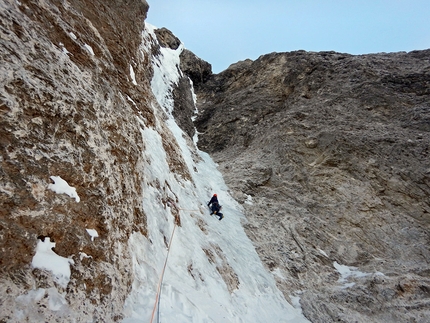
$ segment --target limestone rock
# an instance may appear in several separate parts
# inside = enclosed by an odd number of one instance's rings
[[[146,234],[146,218],[142,204],[142,138],[135,115],[140,114],[150,123],[153,118],[153,110],[148,102],[149,83],[144,76],[151,73],[149,63],[140,53],[141,36],[148,7],[145,1],[95,1],[75,0],[72,5],[67,2],[49,1],[2,1],[0,47],[0,101],[1,113],[0,142],[1,152],[0,223],[0,266],[0,321],[17,322],[27,321],[29,315],[38,316],[41,322],[78,321],[94,321],[113,322],[121,320],[124,301],[130,290],[132,281],[132,261],[126,247],[129,236],[134,230]],[[70,279],[66,288],[58,283],[48,271],[31,267],[37,243],[47,237],[56,243],[54,253],[73,262]],[[80,200],[50,190],[51,176],[59,176],[75,189]],[[47,300],[61,304],[67,301],[67,309],[51,311]],[[132,65],[138,84],[131,83],[130,71]],[[86,229],[95,230],[99,236],[93,240]],[[38,300],[40,307],[33,310],[27,305]],[[133,97],[133,105],[126,97]]]
[[[192,119],[196,111],[196,109],[193,95],[193,86],[198,87],[201,83],[205,82],[212,73],[211,65],[198,57],[193,53],[187,49],[183,49],[180,56],[180,65],[179,67],[183,74],[179,79],[178,83],[174,85],[173,94],[174,106],[173,115],[178,124],[184,132],[192,138],[195,132],[195,128]],[[154,31],[161,46],[175,50],[179,48],[181,42],[171,31],[166,28],[161,28],[159,29],[155,29]]]
[[[195,54],[185,48],[180,57],[181,59],[180,66],[181,70],[192,80],[194,87],[198,88],[201,84],[207,81],[212,74],[212,68],[210,64],[196,56]]]
[[[430,173],[429,147],[430,143],[430,50],[356,56],[333,52],[307,52],[273,53],[232,65],[226,70],[209,78],[197,91],[199,115],[195,123],[199,132],[199,147],[212,155],[237,201],[243,203],[247,216],[246,230],[267,268],[272,271],[285,297],[300,296],[304,313],[313,322],[426,322],[430,316],[428,287],[429,283]],[[356,268],[365,275],[339,281],[341,276],[334,266],[334,262]]]
[[[192,119],[196,111],[194,100],[191,89],[192,89],[192,85],[188,77],[183,76],[179,80],[178,84],[174,86],[173,92],[174,106],[173,115],[177,123],[186,134],[191,138],[194,136],[195,128]]]
[[[154,31],[161,46],[175,50],[179,48],[181,42],[171,31],[166,28],[158,28],[160,29],[155,29]]]

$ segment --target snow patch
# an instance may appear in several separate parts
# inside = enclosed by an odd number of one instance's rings
[[[134,85],[138,85],[137,84],[135,76],[135,73],[133,68],[131,64],[130,67],[130,76],[132,80],[132,82]]]
[[[21,295],[16,298],[19,303],[25,303],[27,304],[32,302],[36,303],[40,301],[45,295],[45,291],[47,291],[43,288],[39,288],[39,289],[30,290],[28,293]]]
[[[37,314],[40,309],[41,305],[48,308],[50,311],[54,312],[58,320],[65,322],[67,317],[68,320],[76,316],[71,311],[65,298],[66,293],[61,293],[54,287],[52,287],[47,289],[43,288],[34,289],[29,291],[25,294],[21,295],[16,298],[16,302],[17,306],[14,310],[14,315],[17,320],[27,321],[28,317],[37,317]]]
[[[127,100],[131,102],[136,108],[137,106],[137,104],[135,102],[130,96],[126,95]]]
[[[37,245],[35,254],[32,260],[32,266],[36,268],[48,270],[52,272],[56,282],[65,289],[69,282],[71,273],[70,268],[70,264],[74,264],[74,260],[57,255],[52,249],[56,244],[50,241],[50,237],[45,237],[44,241],[39,239]]]
[[[83,259],[89,258],[92,258],[92,256],[90,256],[83,252],[79,252],[81,262]]]
[[[49,183],[48,188],[58,194],[67,194],[70,198],[75,198],[76,202],[80,202],[80,198],[77,193],[75,188],[70,186],[69,185],[66,181],[59,176],[50,176],[50,177],[54,182],[54,184],[50,184]]]
[[[93,50],[91,46],[87,44],[84,44],[84,48],[86,48],[89,53],[93,56],[95,55]]]
[[[77,40],[77,36],[72,32],[69,32],[70,37],[74,40]]]
[[[70,53],[64,45],[64,44],[60,42],[59,45],[62,51],[62,53],[68,55],[66,54],[70,54]]]
[[[360,272],[357,267],[351,267],[339,264],[335,261],[333,265],[339,273],[341,276],[338,280],[339,283],[343,284],[343,288],[349,288],[355,285],[353,282],[347,283],[347,280],[351,277],[359,278],[367,276],[371,274]]]
[[[249,205],[253,205],[253,200],[251,195],[246,195],[247,197],[244,203]]]
[[[94,238],[99,237],[98,232],[94,229],[86,229],[86,230],[91,237],[91,241],[94,241]]]

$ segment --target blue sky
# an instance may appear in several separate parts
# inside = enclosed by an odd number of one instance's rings
[[[232,63],[249,58],[254,60],[263,54],[274,52],[284,52],[302,49],[308,51],[319,51],[332,50],[345,53],[360,54],[383,52],[407,51],[430,48],[430,0],[276,0],[147,0],[150,6],[147,22],[160,28],[165,27],[171,30],[184,44],[186,48],[192,51],[198,56],[212,64],[213,72],[217,73],[227,68]]]

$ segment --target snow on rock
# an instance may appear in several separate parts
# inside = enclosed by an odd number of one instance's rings
[[[62,288],[66,288],[69,282],[71,273],[70,268],[70,264],[74,264],[72,259],[65,258],[58,255],[51,249],[55,247],[55,243],[51,242],[49,237],[45,237],[44,241],[38,240],[35,254],[32,260],[32,266],[36,268],[48,270],[52,272],[56,280]]]
[[[91,46],[87,44],[84,44],[84,48],[93,56],[95,55],[93,50]]]
[[[77,40],[77,36],[72,32],[69,32],[70,37],[74,40]]]
[[[75,198],[76,202],[79,202],[80,200],[75,188],[70,186],[69,185],[66,181],[59,176],[50,176],[50,177],[54,182],[54,184],[49,184],[48,187],[51,190],[57,193],[58,194],[66,194],[72,198]]]
[[[132,80],[132,82],[134,85],[138,85],[137,84],[135,76],[135,73],[133,68],[131,64],[130,67],[130,76]]]
[[[318,247],[318,251],[323,255],[328,258],[329,258],[329,257],[326,252],[319,248]]]
[[[67,55],[67,54],[71,54],[70,53],[64,45],[64,44],[60,42],[59,45],[63,53]]]
[[[88,258],[92,258],[92,256],[90,256],[83,252],[79,252],[79,256],[81,261],[84,259]]]
[[[86,229],[87,233],[91,236],[91,241],[94,241],[94,237],[95,238],[99,236],[97,231],[94,229]]]
[[[76,3],[45,1],[35,3],[30,7],[37,15],[22,14],[29,7],[16,5],[15,1],[6,1],[1,4],[0,16],[1,34],[8,35],[5,46],[0,46],[0,56],[5,58],[0,65],[1,85],[3,133],[2,138],[9,138],[1,162],[14,167],[3,167],[0,188],[2,192],[2,261],[5,266],[0,274],[0,290],[11,292],[1,294],[0,321],[19,322],[117,322],[121,319],[124,300],[132,285],[131,257],[126,245],[132,230],[146,231],[146,219],[141,200],[141,157],[142,141],[135,116],[138,112],[151,121],[152,113],[149,106],[154,100],[149,95],[149,79],[136,86],[125,80],[131,60],[137,75],[150,74],[146,62],[141,61],[138,48],[146,14],[146,3],[141,1],[130,2],[125,9],[107,3],[104,10],[84,2],[85,10]],[[64,292],[49,269],[39,270],[31,266],[37,242],[37,235],[49,236],[56,241],[56,249],[37,252],[33,263],[43,254],[49,261],[39,261],[40,266],[55,270],[59,267],[51,265],[52,259],[63,259],[63,270],[71,270],[70,280],[67,285],[65,298],[70,308],[78,313],[75,321],[69,317],[62,319],[51,311],[44,297],[26,312],[22,303],[20,318],[15,317],[16,298],[36,287],[55,287]],[[92,243],[85,228],[96,229],[101,236]],[[91,56],[84,47],[85,43],[91,45],[98,57]],[[129,94],[137,104],[137,109],[120,94]],[[73,259],[76,263],[71,267],[65,258],[54,258],[55,252],[64,257]],[[13,32],[13,25],[23,33]],[[81,251],[93,257],[89,260]],[[67,284],[68,273],[63,284]],[[64,53],[65,46],[70,54]]]
[[[251,195],[246,195],[247,198],[246,199],[244,203],[248,204],[249,205],[253,205],[253,200]]]
[[[353,282],[347,283],[346,281],[351,277],[355,277],[359,278],[361,277],[365,277],[369,275],[368,273],[364,273],[359,271],[358,268],[338,264],[336,261],[333,264],[333,265],[339,273],[341,276],[338,281],[339,283],[343,284],[343,288],[348,288],[353,286],[356,284]]]

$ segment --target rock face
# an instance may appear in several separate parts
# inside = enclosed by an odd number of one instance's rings
[[[193,53],[187,49],[183,49],[180,55],[180,63],[178,67],[181,73],[178,83],[174,85],[173,93],[174,107],[172,113],[176,121],[183,131],[192,138],[195,133],[195,127],[192,121],[193,116],[196,112],[193,94],[189,89],[195,87],[197,87],[208,79],[208,77],[212,74],[211,65],[198,57]],[[181,46],[180,40],[169,30],[165,28],[161,28],[154,31],[162,48],[169,48],[175,50]]]
[[[169,48],[174,50],[178,49],[181,44],[181,42],[171,31],[166,28],[158,28],[160,29],[155,29],[154,31],[157,37],[157,39],[160,45],[165,48]]]
[[[141,35],[148,7],[145,1],[70,1],[24,1],[3,1],[0,6],[1,36],[0,96],[1,118],[0,136],[1,140],[0,237],[1,250],[0,321],[6,322],[23,321],[28,315],[37,313],[39,321],[73,321],[78,319],[72,312],[79,313],[79,320],[113,322],[121,319],[124,300],[131,288],[131,258],[125,248],[131,231],[137,231],[146,234],[146,219],[141,202],[142,138],[135,115],[140,114],[150,123],[153,118],[153,111],[149,106],[150,95],[148,77],[151,72],[148,59],[140,54]],[[74,265],[67,288],[58,284],[48,272],[31,266],[37,240],[46,241],[46,237],[55,242],[55,254],[72,260]],[[59,176],[76,189],[81,202],[49,189],[50,176]],[[96,230],[98,236],[93,243],[87,229]],[[28,306],[32,300],[40,300],[37,310]],[[42,295],[24,294],[30,289],[38,289]],[[139,85],[134,85],[130,73],[132,67]],[[56,313],[48,309],[56,306]],[[64,307],[66,300],[70,307]]]
[[[191,79],[195,88],[197,88],[203,83],[207,81],[212,74],[212,68],[210,64],[196,56],[195,54],[185,48],[181,55],[180,69]]]
[[[197,90],[199,115],[195,123],[199,132],[199,148],[210,153],[219,166],[232,193],[244,206],[248,222],[245,227],[261,258],[276,277],[279,286],[286,297],[300,296],[304,314],[313,322],[427,322],[430,315],[430,155],[430,50],[405,53],[379,54],[356,56],[332,52],[311,53],[302,51],[264,55],[255,61],[247,60],[232,65],[220,74],[213,75]]]
[[[217,160],[236,199],[242,203],[247,213],[246,229],[268,269],[273,273],[283,294],[292,301],[299,295],[304,313],[312,322],[428,322],[430,298],[429,204],[430,166],[429,162],[430,120],[429,95],[430,51],[359,56],[335,53],[313,53],[299,52],[265,55],[254,61],[248,60],[234,64],[221,74],[212,75],[210,65],[184,49],[177,66],[180,76],[171,93],[174,104],[172,112],[181,128],[191,137],[195,134],[191,118],[195,111],[190,79],[197,90],[201,114],[195,124],[201,133],[199,144]],[[142,137],[142,127],[158,136],[170,173],[191,183],[191,172],[172,133],[164,123],[167,113],[157,102],[151,87],[154,58],[165,49],[179,49],[182,43],[167,29],[156,30],[153,39],[141,37],[148,6],[145,1],[115,0],[109,1],[5,0],[0,5],[0,124],[1,167],[0,206],[0,322],[74,322],[118,322],[123,318],[124,301],[130,293],[134,269],[128,245],[132,233],[138,233],[149,245],[147,219],[141,197],[151,200],[143,185],[157,192],[157,203],[180,225],[179,211],[170,211],[172,203],[178,203],[169,183],[145,178],[145,167],[149,168],[153,143]],[[48,269],[34,265],[36,250],[41,244],[71,267],[67,285]],[[210,262],[219,262],[217,269],[231,293],[242,285],[220,248],[211,243],[204,251]],[[77,192],[69,196],[54,188],[60,177]],[[155,45],[155,36],[162,47]]]
[[[148,318],[152,310],[151,303],[156,294],[160,268],[173,235],[171,228],[178,228],[175,238],[189,243],[178,256],[186,265],[175,271],[182,278],[176,282],[200,290],[190,298],[178,287],[171,295],[174,305],[188,313],[174,316],[177,322],[187,322],[195,313],[208,320],[208,315],[191,301],[216,284],[225,284],[226,298],[239,290],[257,303],[260,297],[269,303],[283,315],[287,304],[269,274],[254,285],[257,289],[264,285],[266,294],[258,295],[248,288],[244,292],[239,280],[243,271],[240,263],[230,261],[228,253],[237,252],[214,240],[206,245],[206,238],[217,234],[206,223],[212,220],[202,202],[207,198],[210,188],[197,185],[196,174],[214,168],[211,160],[205,164],[192,140],[194,129],[191,118],[195,113],[194,95],[189,76],[202,78],[211,66],[188,51],[183,55],[187,73],[180,71],[180,55],[184,45],[167,29],[156,30],[144,23],[148,6],[145,1],[135,0],[91,1],[80,0],[66,1],[9,1],[0,3],[0,148],[0,322],[118,322],[131,317]],[[246,306],[231,302],[229,306],[242,315],[247,312]],[[242,234],[255,263],[261,265],[244,233]],[[187,206],[192,211],[183,222],[181,218]],[[252,282],[244,286],[254,283],[253,275],[244,274]],[[233,315],[229,309],[224,308],[225,315]],[[266,273],[264,267],[259,265],[260,272]],[[196,253],[200,252],[199,260],[195,260]]]

